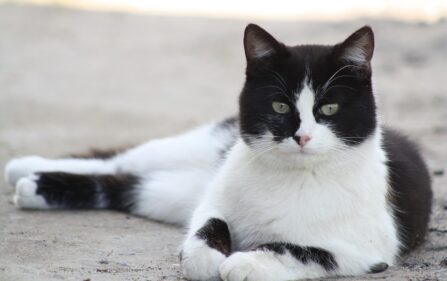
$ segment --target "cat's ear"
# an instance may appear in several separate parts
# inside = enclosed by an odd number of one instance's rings
[[[244,34],[244,42],[245,54],[248,62],[263,60],[272,57],[280,51],[281,45],[275,38],[266,31],[257,25],[253,24],[249,24],[246,28]]]
[[[351,35],[343,42],[337,45],[336,46],[336,54],[338,59],[343,61],[347,63],[353,64],[358,66],[362,66],[369,67],[373,55],[374,49],[374,34],[370,26],[364,26],[355,32]]]

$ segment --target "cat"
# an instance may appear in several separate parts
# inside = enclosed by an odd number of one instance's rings
[[[397,132],[380,125],[371,80],[371,61],[374,49],[374,33],[368,25],[360,29],[337,45],[310,45],[286,46],[256,24],[248,24],[244,34],[244,46],[247,63],[246,78],[239,100],[239,115],[219,122],[214,122],[177,136],[153,140],[128,150],[116,152],[97,152],[89,157],[54,159],[31,156],[11,160],[5,168],[6,178],[17,189],[13,200],[19,208],[50,209],[114,209],[165,222],[188,226],[188,232],[181,248],[180,257],[183,276],[190,280],[279,281],[380,272],[395,264],[398,258],[423,242],[431,210],[432,192],[429,174],[415,144]]]

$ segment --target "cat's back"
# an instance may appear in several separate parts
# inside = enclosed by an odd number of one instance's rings
[[[388,159],[387,165],[389,169],[389,181],[391,189],[390,196],[390,202],[393,207],[397,225],[403,246],[403,252],[407,251],[421,244],[426,233],[431,209],[432,195],[431,186],[431,182],[428,170],[420,154],[417,146],[406,137],[396,131],[389,128],[384,128],[383,132],[383,143]]]

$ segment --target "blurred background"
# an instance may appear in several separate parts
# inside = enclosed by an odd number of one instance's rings
[[[345,0],[341,1],[319,0],[308,1],[304,0],[281,0],[275,1],[257,0],[237,0],[217,1],[195,0],[186,1],[178,0],[167,0],[163,1],[149,0],[8,0],[2,0],[1,2],[33,4],[40,5],[55,5],[86,10],[107,11],[115,11],[158,15],[214,17],[232,19],[252,19],[289,20],[309,20],[313,21],[324,20],[343,20],[361,18],[390,18],[408,21],[422,21],[433,22],[445,17],[447,10],[446,0],[387,0],[367,1]]]
[[[245,58],[242,43],[243,30],[248,22],[255,22],[264,27],[279,40],[291,45],[311,43],[332,44],[342,41],[354,31],[365,24],[372,25],[376,36],[376,48],[373,60],[374,84],[383,123],[400,129],[419,143],[433,176],[436,201],[428,243],[406,261],[407,265],[390,270],[378,277],[406,280],[407,276],[445,280],[446,251],[447,201],[447,91],[445,86],[447,58],[447,0],[379,0],[375,1],[287,0],[266,1],[242,0],[213,1],[197,0],[184,1],[178,0],[153,1],[145,0],[0,0],[0,163],[2,167],[11,158],[31,154],[52,157],[85,150],[91,147],[107,148],[129,144],[137,144],[148,139],[177,133],[211,120],[223,118],[237,112],[237,98],[244,79]],[[90,213],[38,212],[17,212],[10,203],[14,188],[2,184],[0,196],[0,274],[0,280],[45,280],[163,280],[179,280],[176,250],[182,235],[177,229],[120,214],[101,212]]]

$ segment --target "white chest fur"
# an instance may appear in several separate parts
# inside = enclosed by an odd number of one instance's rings
[[[268,163],[259,159],[252,161],[253,156],[249,148],[242,142],[237,143],[231,152],[214,187],[217,203],[221,208],[229,224],[235,250],[246,250],[267,242],[291,242],[303,246],[317,246],[336,252],[341,249],[363,257],[367,253],[368,262],[382,261],[392,264],[398,250],[398,243],[395,227],[386,200],[388,190],[387,181],[387,168],[384,163],[386,159],[377,137],[357,148],[359,151],[333,165],[312,165],[295,167],[277,162]]]

